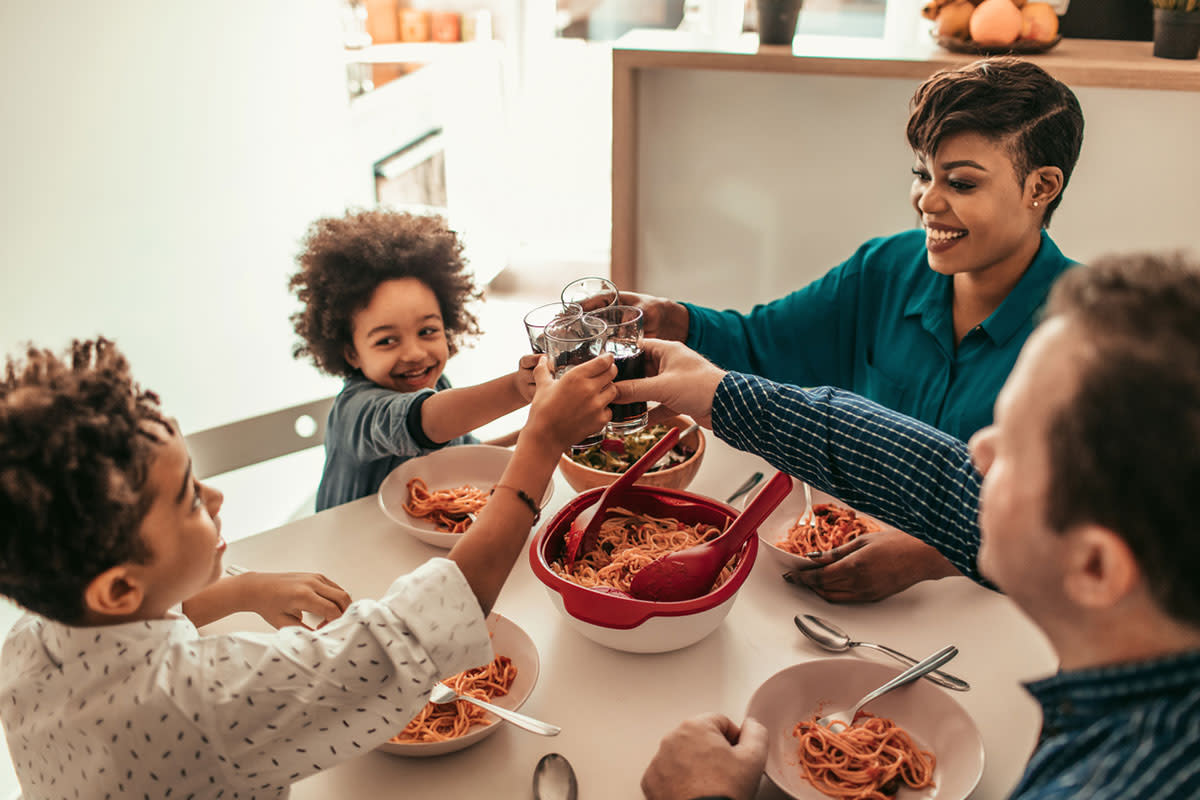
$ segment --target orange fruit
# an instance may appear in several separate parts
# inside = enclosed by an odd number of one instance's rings
[[[968,0],[956,0],[940,9],[936,19],[935,29],[938,36],[943,36],[963,39],[967,38],[969,21],[976,7]]]
[[[1022,12],[1013,4],[1012,0],[984,0],[974,11],[970,18],[969,25],[970,36],[976,43],[985,46],[1003,46],[1013,43],[1021,34],[1023,19]]]
[[[1020,38],[1040,42],[1050,42],[1057,36],[1059,19],[1053,7],[1045,2],[1029,2],[1021,9],[1022,21],[1022,26]]]

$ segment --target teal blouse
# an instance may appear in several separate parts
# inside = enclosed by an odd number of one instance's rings
[[[994,401],[1034,324],[1054,279],[1076,263],[1066,258],[1044,231],[1038,253],[1016,286],[994,312],[955,346],[952,313],[952,278],[929,269],[923,229],[865,242],[851,258],[809,285],[771,303],[757,305],[751,312],[719,311],[686,303],[690,316],[687,345],[725,369],[759,375],[778,382],[802,386],[828,385],[854,392],[938,428],[964,441],[992,421]]]

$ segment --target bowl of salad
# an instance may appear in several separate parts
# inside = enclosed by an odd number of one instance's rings
[[[672,427],[678,427],[682,431],[693,423],[690,417],[679,415],[624,436],[604,439],[601,443],[578,453],[566,452],[560,459],[559,469],[567,483],[578,492],[610,484],[663,436]],[[649,471],[636,483],[646,485],[685,490],[695,477],[702,461],[705,449],[705,437],[702,429],[698,429],[680,440],[668,455],[668,464]]]

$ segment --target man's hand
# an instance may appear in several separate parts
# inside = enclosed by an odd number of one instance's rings
[[[807,587],[829,602],[858,603],[877,601],[903,590],[921,581],[962,574],[934,548],[915,538],[896,530],[885,530],[865,534],[827,552],[807,556],[815,562],[814,566],[796,570],[784,575],[789,582]]]
[[[713,395],[726,373],[703,357],[681,344],[646,338],[641,346],[648,357],[647,378],[622,381],[616,384],[619,404],[643,401],[657,401],[678,413],[686,414],[696,420],[702,427],[711,428],[711,415]]]
[[[749,800],[756,793],[765,764],[767,751],[767,731],[758,721],[748,717],[740,728],[722,714],[710,713],[687,720],[663,738],[656,754],[643,775],[641,786],[647,800],[685,800],[705,796],[724,796],[736,800]]]

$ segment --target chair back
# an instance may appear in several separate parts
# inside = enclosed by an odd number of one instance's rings
[[[328,416],[334,397],[330,396],[321,399],[203,430],[184,436],[192,458],[194,475],[201,480],[323,444]]]

